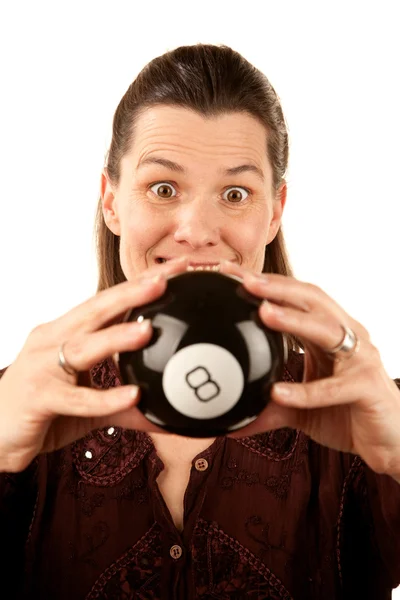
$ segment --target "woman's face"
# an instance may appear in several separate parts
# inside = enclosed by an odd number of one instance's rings
[[[101,181],[104,220],[111,231],[120,237],[120,256],[121,266],[127,280],[132,280],[135,276],[162,259],[178,258],[185,255],[195,264],[217,263],[224,259],[233,261],[254,272],[262,272],[265,246],[271,242],[278,232],[286,199],[286,183],[282,185],[276,199],[272,196],[272,171],[266,156],[266,130],[256,119],[246,114],[229,113],[213,118],[205,118],[181,107],[159,106],[147,109],[137,120],[132,151],[122,159],[119,188],[113,188],[103,170]]]

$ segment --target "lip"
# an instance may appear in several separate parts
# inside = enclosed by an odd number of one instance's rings
[[[197,266],[215,266],[220,264],[220,261],[216,262],[205,262],[207,261],[201,262],[197,262],[189,261],[189,265],[192,266],[196,267]]]
[[[225,260],[223,259],[216,261],[205,261],[207,260],[200,261],[189,261],[189,265],[194,267],[199,266],[213,266],[221,264],[222,260]],[[173,260],[173,258],[165,257],[159,257],[157,258],[162,258],[166,261]],[[232,260],[229,262],[237,262],[236,260]],[[225,259],[228,260],[230,259]]]

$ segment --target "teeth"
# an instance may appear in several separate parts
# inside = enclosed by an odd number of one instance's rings
[[[187,271],[213,271],[218,272],[220,269],[220,265],[197,266],[195,267],[191,265],[190,264],[187,268]]]

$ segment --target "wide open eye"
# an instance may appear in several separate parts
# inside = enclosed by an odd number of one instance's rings
[[[157,195],[159,198],[168,199],[177,195],[175,194],[173,195],[171,190],[175,190],[175,189],[172,185],[172,184],[165,182],[159,182],[157,183],[152,185],[150,188],[156,196]]]
[[[231,187],[226,190],[225,190],[224,194],[228,193],[228,197],[223,199],[225,199],[231,203],[240,203],[246,200],[250,192],[247,188],[237,186],[235,187]],[[242,190],[245,192],[246,196],[243,198]]]

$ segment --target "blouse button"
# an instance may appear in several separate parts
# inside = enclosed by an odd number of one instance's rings
[[[177,545],[173,545],[170,549],[170,554],[173,559],[179,559],[182,555],[182,551],[183,553],[181,546]]]
[[[195,466],[196,470],[201,471],[205,471],[208,467],[208,462],[206,459],[202,458],[195,460]]]

